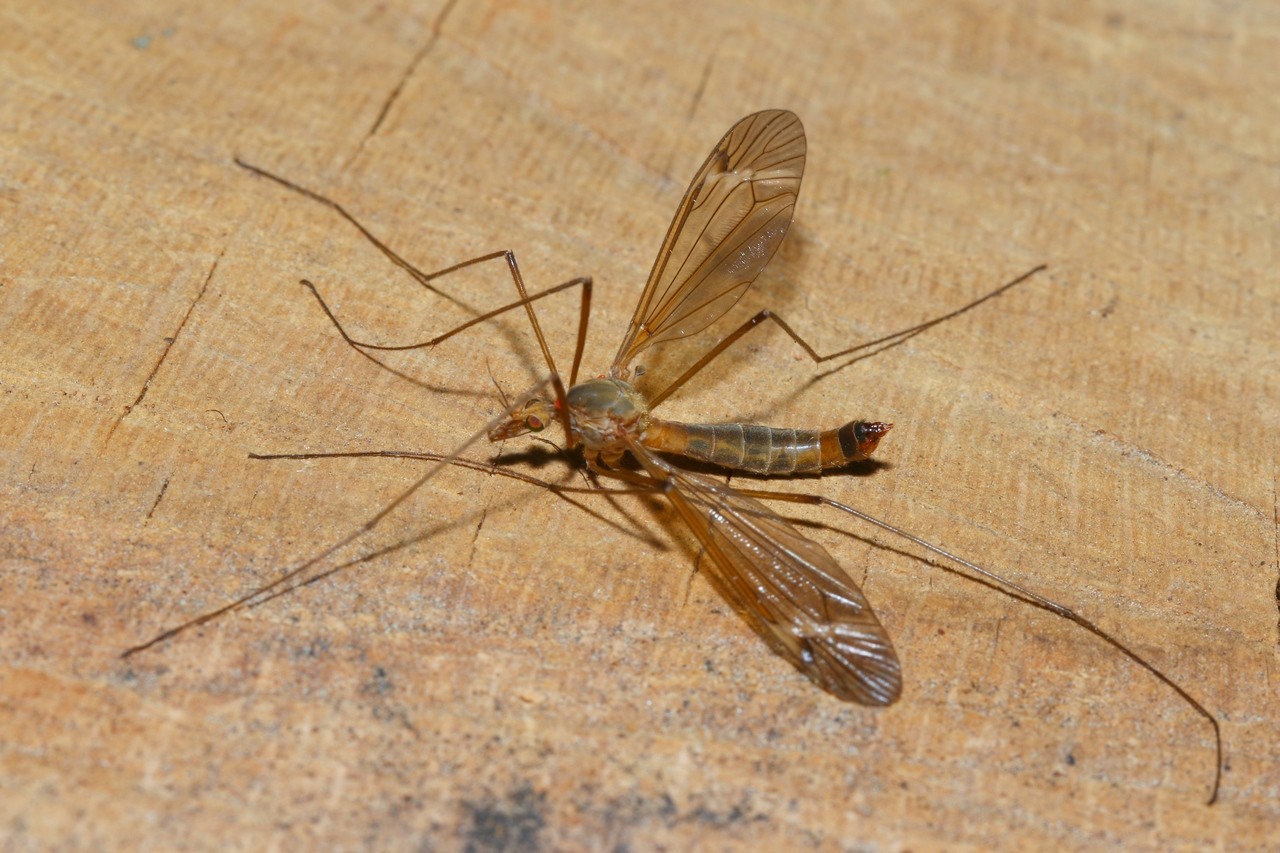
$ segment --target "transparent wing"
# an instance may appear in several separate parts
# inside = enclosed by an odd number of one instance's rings
[[[691,182],[671,223],[625,337],[612,366],[615,375],[628,367],[635,355],[653,344],[684,337],[702,330],[732,307],[768,263],[787,231],[791,221],[805,163],[806,141],[800,119],[788,110],[772,110],[752,114],[738,121],[715,147]]]
[[[712,581],[726,599],[777,652],[825,690],[842,699],[868,705],[888,705],[899,699],[902,683],[899,661],[888,637],[858,586],[820,545],[808,539],[763,504],[709,478],[674,467],[633,442],[630,449],[650,474],[670,485],[667,495],[707,550],[713,566]]]

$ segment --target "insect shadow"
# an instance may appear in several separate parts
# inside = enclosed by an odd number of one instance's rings
[[[1041,265],[957,310],[877,340],[822,356],[778,315],[764,309],[736,327],[678,374],[674,359],[655,359],[642,368],[635,361],[643,352],[702,333],[735,305],[773,256],[790,227],[808,150],[800,119],[787,110],[768,110],[745,116],[726,133],[697,171],[673,218],[613,362],[600,377],[578,382],[591,307],[593,280],[583,276],[531,294],[511,250],[496,251],[431,273],[421,272],[378,239],[338,203],[237,158],[236,164],[333,209],[425,288],[469,309],[472,318],[428,341],[391,345],[353,339],[312,282],[302,281],[343,339],[359,354],[413,383],[423,384],[377,357],[377,353],[427,349],[510,311],[524,310],[547,368],[546,378],[513,401],[504,400],[504,412],[448,454],[393,452],[261,456],[253,458],[318,458],[324,456],[400,456],[434,463],[412,485],[347,536],[255,591],[167,630],[123,653],[127,658],[194,627],[434,535],[438,529],[323,570],[318,567],[363,536],[446,466],[467,468],[536,485],[602,520],[583,497],[663,496],[698,540],[711,584],[770,647],[825,691],[840,699],[875,706],[892,705],[902,693],[902,674],[896,651],[862,591],[826,550],[764,504],[768,501],[824,506],[857,518],[952,564],[951,570],[1067,619],[1106,642],[1168,686],[1212,727],[1217,754],[1209,803],[1216,801],[1221,776],[1222,746],[1218,720],[1182,687],[1120,641],[1074,611],[902,529],[825,496],[729,485],[713,474],[728,471],[755,477],[809,475],[866,462],[893,425],[876,421],[853,421],[828,430],[783,428],[741,423],[685,423],[654,415],[660,404],[755,328],[771,321],[819,366],[846,358],[829,372],[904,341],[1002,294],[1044,269]],[[464,451],[484,437],[495,443],[543,431],[557,422],[563,431],[566,453],[585,463],[584,485],[551,482],[517,470],[463,457]],[[519,298],[485,312],[437,289],[432,281],[476,264],[504,262]],[[534,308],[539,299],[577,289],[580,301],[578,332],[567,384],[557,368]],[[629,527],[644,528],[629,516]]]

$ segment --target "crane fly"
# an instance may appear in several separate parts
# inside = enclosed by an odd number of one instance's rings
[[[822,496],[732,487],[712,477],[683,468],[671,458],[684,457],[723,469],[761,475],[813,474],[868,459],[892,424],[858,420],[824,431],[733,423],[691,424],[661,419],[653,413],[659,404],[741,337],[766,320],[776,323],[817,363],[910,335],[972,308],[1043,269],[1038,267],[957,311],[875,341],[822,357],[778,316],[763,310],[724,337],[678,377],[634,365],[645,350],[702,332],[732,309],[771,259],[790,227],[805,164],[807,141],[798,116],[782,109],[746,115],[726,133],[698,170],[677,209],[612,364],[601,376],[577,382],[590,308],[591,278],[578,278],[530,295],[511,251],[491,253],[433,273],[422,273],[381,242],[336,202],[238,159],[238,165],[333,208],[388,257],[434,293],[433,279],[485,261],[505,260],[520,298],[426,342],[391,347],[352,339],[311,282],[303,280],[348,345],[390,370],[370,352],[429,348],[465,329],[523,307],[549,370],[549,377],[449,455],[392,453],[255,455],[260,458],[372,455],[410,456],[437,462],[426,474],[357,530],[266,586],[125,651],[125,658],[228,612],[287,591],[285,584],[358,539],[446,465],[485,470],[544,486],[558,493],[635,491],[664,494],[708,555],[711,583],[767,644],[817,685],[840,700],[885,707],[900,699],[903,681],[900,663],[889,636],[859,587],[827,550],[763,504],[768,499],[832,507],[897,535],[1100,637],[1170,687],[1212,726],[1217,752],[1210,804],[1217,798],[1223,750],[1217,719],[1168,676],[1083,616],[920,538],[851,507]],[[559,422],[569,450],[580,449],[593,476],[623,482],[622,488],[570,488],[464,458],[460,453],[484,436],[495,443],[544,430]],[[535,313],[535,301],[577,287],[581,292],[581,318],[568,384],[563,383]],[[634,382],[641,374],[656,393],[644,395]],[[390,550],[384,549],[325,572],[322,576]]]

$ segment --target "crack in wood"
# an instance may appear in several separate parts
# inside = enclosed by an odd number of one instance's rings
[[[198,293],[191,302],[173,334],[165,339],[165,346],[132,403],[128,404],[110,428],[104,441],[104,446],[108,444],[115,432],[127,416],[142,402],[149,390],[150,386],[193,313],[195,308],[204,297],[221,260],[226,250],[225,246],[215,259]]]
[[[718,56],[719,45],[711,51],[704,66],[700,79],[694,92],[692,101],[687,114],[687,119],[694,119],[696,111],[705,93],[710,77]]]
[[[1275,590],[1275,602],[1277,610],[1277,647],[1280,647],[1280,499],[1277,495],[1277,475],[1273,467],[1273,537],[1274,557],[1273,566],[1275,570],[1276,585]]]
[[[357,146],[355,151],[340,171],[345,171],[362,152],[367,142],[377,134],[393,106],[399,98],[404,88],[416,72],[419,65],[431,52],[441,36],[444,22],[456,4],[457,0],[448,0],[432,24],[431,34],[427,42],[414,56],[399,79],[386,98],[373,124]]]
[[[491,500],[487,498],[486,502],[474,531],[470,551],[466,565],[466,570],[470,573],[474,560],[478,545],[478,540],[482,531],[492,504]]]
[[[148,521],[151,519],[164,496],[170,483],[170,478],[166,478],[163,483],[151,507],[145,517]]]

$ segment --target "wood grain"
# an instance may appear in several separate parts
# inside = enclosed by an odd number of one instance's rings
[[[1264,849],[1280,819],[1280,709],[1276,700],[1278,317],[1280,16],[1272,4],[834,4],[818,12],[803,4],[300,3],[294,6],[108,2],[87,8],[19,1],[0,26],[2,453],[0,828],[5,848],[580,848],[1053,849],[1098,847]],[[511,247],[533,287],[591,274],[597,285],[586,368],[607,365],[684,183],[719,136],[741,114],[773,105],[797,111],[809,132],[809,165],[789,240],[742,312],[769,304],[821,350],[835,350],[941,313],[1044,261],[1050,272],[980,310],[821,379],[777,330],[764,331],[666,406],[667,414],[826,427],[860,416],[895,422],[877,472],[784,483],[858,505],[1078,609],[1159,665],[1221,718],[1228,759],[1220,804],[1205,807],[1213,763],[1208,728],[1163,686],[1077,627],[943,572],[841,517],[799,514],[861,583],[901,651],[908,685],[890,710],[849,707],[821,693],[760,643],[692,570],[698,555],[667,506],[651,500],[583,501],[593,515],[506,479],[446,470],[350,555],[399,544],[391,553],[122,661],[121,650],[258,585],[354,530],[424,470],[406,461],[258,462],[248,452],[453,448],[501,409],[486,367],[509,394],[537,378],[537,351],[520,317],[397,362],[432,390],[390,376],[343,345],[298,279],[314,280],[354,332],[391,343],[424,338],[512,295],[500,265],[441,280],[447,298],[418,289],[330,211],[233,166],[236,155],[339,199],[383,239],[426,269]],[[568,359],[578,306],[559,296],[539,307],[558,359]],[[523,470],[551,479],[576,476],[534,444]]]

